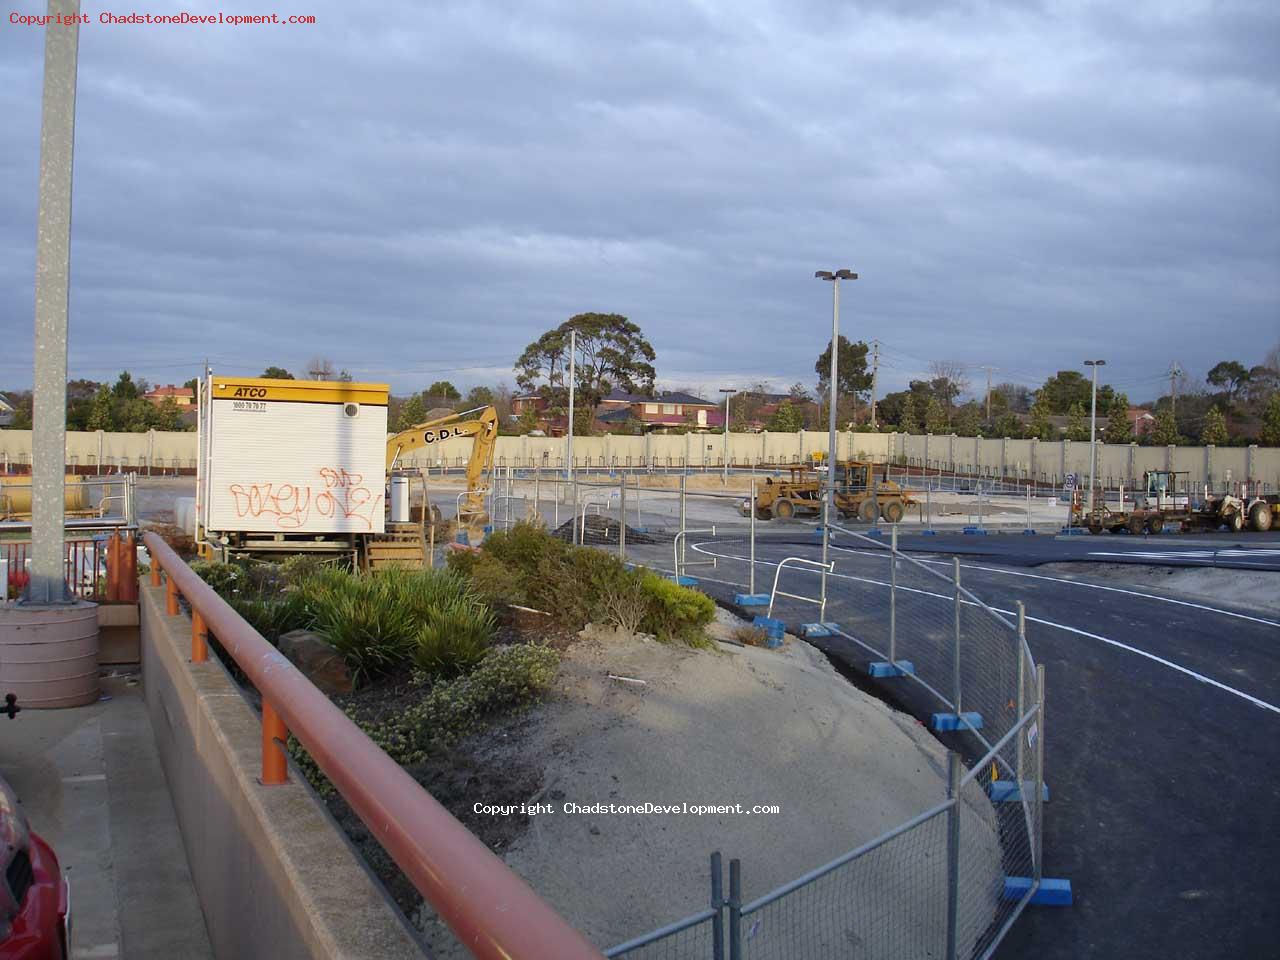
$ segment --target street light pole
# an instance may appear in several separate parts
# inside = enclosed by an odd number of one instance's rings
[[[856,280],[859,276],[846,268],[833,271],[815,271],[815,278],[833,283],[833,302],[831,348],[831,363],[829,389],[829,438],[827,460],[827,494],[824,500],[824,531],[827,526],[831,514],[835,509],[835,467],[837,454],[836,415],[838,396],[839,300],[839,283],[841,279]]]
[[[723,464],[723,475],[722,484],[727,487],[728,467],[728,442],[730,407],[729,407],[731,396],[738,391],[734,389],[726,388],[722,388],[718,391],[725,395],[725,417],[723,429],[723,452],[722,456]]]
[[[1096,410],[1097,388],[1097,375],[1098,367],[1105,365],[1106,360],[1086,360],[1084,365],[1092,367],[1091,413],[1090,424],[1090,442],[1091,448],[1090,455],[1089,498],[1090,510],[1094,509],[1096,502],[1095,493],[1096,457]]]

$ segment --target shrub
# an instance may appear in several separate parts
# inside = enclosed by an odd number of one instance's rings
[[[468,573],[472,585],[476,592],[492,605],[513,604],[526,605],[530,602],[523,578],[515,571],[497,557],[482,553],[475,554]]]
[[[437,607],[419,632],[412,655],[415,666],[422,672],[443,675],[453,675],[470,669],[482,659],[488,650],[495,626],[495,618],[490,609],[463,595]]]
[[[702,631],[715,617],[715,604],[709,597],[697,591],[684,587],[650,572],[643,574],[643,589],[649,600],[649,611],[643,623],[643,628],[665,642],[680,639],[692,646],[709,645]]]
[[[734,630],[733,638],[744,645],[763,647],[768,646],[768,632],[761,627],[753,625],[741,625]]]
[[[486,653],[472,672],[454,679],[438,681],[425,689],[422,699],[399,714],[377,722],[361,717],[357,706],[348,706],[346,713],[398,764],[407,765],[424,761],[431,752],[479,730],[497,714],[526,705],[547,689],[554,678],[560,656],[548,647],[524,645],[494,647]],[[299,767],[316,789],[325,794],[331,793],[332,788],[300,744],[291,738],[289,749]],[[425,685],[431,678],[420,674],[417,680]]]

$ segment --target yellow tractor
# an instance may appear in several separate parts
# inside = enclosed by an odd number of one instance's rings
[[[895,523],[902,520],[908,507],[917,503],[910,493],[888,478],[888,465],[859,461],[846,461],[837,466],[835,505],[845,520],[875,521],[877,512],[886,522]],[[763,485],[757,487],[757,518],[762,519],[788,519],[801,515],[819,516],[822,508],[823,464],[824,456],[819,453],[812,457],[819,465],[815,471],[801,465],[789,467],[789,478],[767,477]],[[745,515],[749,513],[749,503],[744,501],[740,511]]]

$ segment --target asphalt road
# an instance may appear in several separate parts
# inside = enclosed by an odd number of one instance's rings
[[[1093,549],[1099,538],[1078,545],[1039,537],[920,537],[934,554],[963,547],[962,578],[966,586],[995,608],[1011,612],[1016,600],[1027,605],[1029,642],[1036,660],[1047,667],[1046,778],[1053,796],[1045,815],[1044,848],[1046,875],[1071,879],[1076,902],[1072,908],[1028,908],[996,954],[1003,960],[1022,957],[1251,958],[1280,956],[1280,637],[1280,623],[1244,610],[1171,600],[1139,588],[1129,591],[1034,573],[1027,564],[1082,558],[1067,551]],[[887,590],[887,558],[864,543],[837,536],[836,574],[861,578],[863,588]],[[757,589],[767,590],[778,558],[797,555],[820,556],[820,544],[806,532],[787,541],[757,540]],[[691,569],[708,592],[729,600],[746,578],[746,561],[721,559],[717,569]],[[690,558],[747,556],[743,539],[699,537],[690,542]],[[871,656],[848,640],[822,641],[831,658],[860,673]],[[671,546],[634,548],[630,553],[657,566],[670,566]],[[790,625],[817,619],[815,607],[795,602],[779,611]],[[887,700],[901,700],[901,680],[879,688]],[[1183,557],[1163,562],[1203,565],[1204,558]],[[1109,549],[1126,538],[1103,539]],[[828,609],[828,619],[839,618],[837,605]]]

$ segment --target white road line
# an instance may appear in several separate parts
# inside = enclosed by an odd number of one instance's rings
[[[1188,607],[1270,626],[1280,627],[1280,622],[1198,603],[1161,596],[1135,590],[1068,579],[961,562],[961,568],[1007,576],[1049,581],[1085,588],[1134,596],[1161,602]],[[832,549],[888,559],[888,553],[864,548],[860,549],[832,545]],[[950,567],[950,562],[913,557],[917,562]]]
[[[1221,690],[1239,697],[1259,707],[1280,714],[1280,706],[1272,704],[1178,664],[1119,641],[1063,624],[1027,615],[1027,620],[1099,641],[1141,656]],[[716,553],[701,548],[706,544],[690,544],[694,550],[704,555],[750,563],[750,558]],[[888,582],[845,574],[831,573],[830,577],[888,587]],[[907,588],[899,585],[898,589],[939,599],[948,602],[953,602],[954,598],[948,595],[912,588]],[[755,564],[777,567],[777,563],[756,559]],[[992,607],[997,612],[1007,616],[1015,616],[1014,612]],[[818,571],[796,568],[803,572],[819,576]]]

